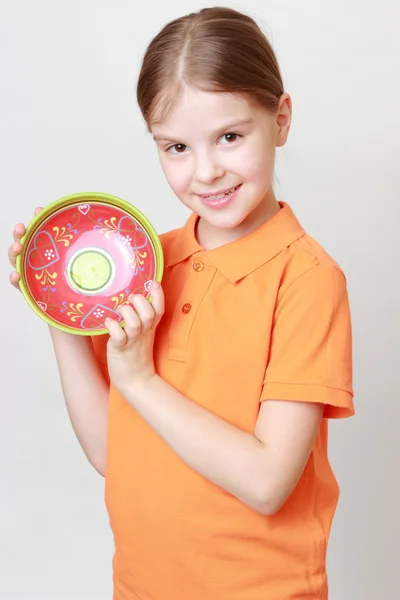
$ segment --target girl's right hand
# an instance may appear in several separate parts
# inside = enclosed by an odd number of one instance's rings
[[[19,273],[15,270],[16,264],[16,257],[20,254],[22,247],[20,240],[24,235],[26,231],[25,224],[20,223],[15,226],[13,233],[14,243],[9,247],[8,252],[8,257],[11,264],[14,269],[11,273],[9,278],[12,285],[18,289],[19,289],[19,283],[20,277]],[[42,209],[42,207],[38,207],[35,211],[35,217]]]

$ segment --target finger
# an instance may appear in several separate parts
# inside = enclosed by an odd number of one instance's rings
[[[26,228],[24,224],[20,223],[16,225],[16,226],[13,233],[14,241],[19,241],[23,236],[26,232]],[[37,207],[34,212],[35,216],[39,214],[43,209],[43,207]]]
[[[22,247],[20,243],[16,242],[10,246],[8,250],[8,258],[13,267],[17,266],[16,265],[16,259],[17,255],[21,252]]]
[[[155,317],[154,326],[156,327],[160,322],[165,310],[165,300],[164,293],[162,287],[159,282],[153,281],[150,289],[151,295],[151,304],[153,308],[155,313]]]
[[[141,322],[141,329],[142,333],[146,332],[155,327],[155,312],[152,306],[144,296],[138,294],[129,297],[129,300],[138,314],[138,316]]]
[[[23,236],[24,235],[26,230],[24,224],[20,223],[15,226],[13,234],[14,241],[18,242]]]
[[[20,275],[15,271],[10,274],[9,279],[11,283],[14,287],[19,288]]]
[[[123,329],[118,322],[114,319],[108,317],[105,321],[105,326],[107,329],[110,337],[107,343],[112,347],[110,348],[117,350],[121,350],[125,347],[127,342],[127,338],[126,334]]]
[[[121,316],[124,322],[124,328],[127,337],[129,341],[134,341],[141,335],[142,329],[142,325],[141,321],[139,317],[136,313],[132,306],[127,304],[120,306],[117,310]]]

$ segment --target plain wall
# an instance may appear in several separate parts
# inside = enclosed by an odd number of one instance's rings
[[[188,215],[164,182],[152,140],[148,136],[136,105],[135,82],[143,52],[150,39],[168,20],[207,5],[189,0],[139,3],[129,0],[35,0],[0,0],[0,165],[2,198],[1,307],[0,531],[0,600],[110,599],[113,544],[104,503],[104,483],[87,462],[73,434],[64,405],[46,325],[30,309],[21,295],[8,284],[9,265],[6,256],[15,223],[30,221],[34,208],[68,194],[83,191],[104,191],[129,200],[145,213],[159,232],[181,225]],[[271,39],[280,60],[287,91],[293,96],[294,118],[289,143],[278,152],[277,187],[279,198],[290,203],[307,231],[319,240],[346,271],[353,317],[356,418],[331,423],[331,459],[342,490],[328,553],[330,600],[399,600],[400,592],[398,572],[399,504],[399,279],[399,251],[398,247],[400,124],[398,1],[245,0],[220,4],[242,9],[254,16]]]

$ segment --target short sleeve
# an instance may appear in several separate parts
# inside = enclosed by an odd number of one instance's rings
[[[352,380],[352,335],[350,310],[345,276],[340,269],[332,264],[317,264],[293,282],[279,301],[275,313],[269,355],[261,397],[261,401],[272,400],[284,400],[317,402],[325,404],[324,418],[348,417],[354,414]]]
[[[110,382],[107,363],[107,343],[109,336],[107,335],[102,335],[98,336],[94,336],[91,338],[95,356],[100,366],[102,372],[109,384]]]

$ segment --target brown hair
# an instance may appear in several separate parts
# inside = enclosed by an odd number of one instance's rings
[[[149,44],[144,57],[137,85],[137,98],[140,109],[149,128],[152,122],[163,120],[172,106],[180,91],[187,86],[210,92],[240,93],[259,103],[271,112],[276,110],[280,96],[284,93],[283,83],[276,56],[269,42],[252,18],[235,10],[221,7],[206,8],[174,20],[166,25]]]

